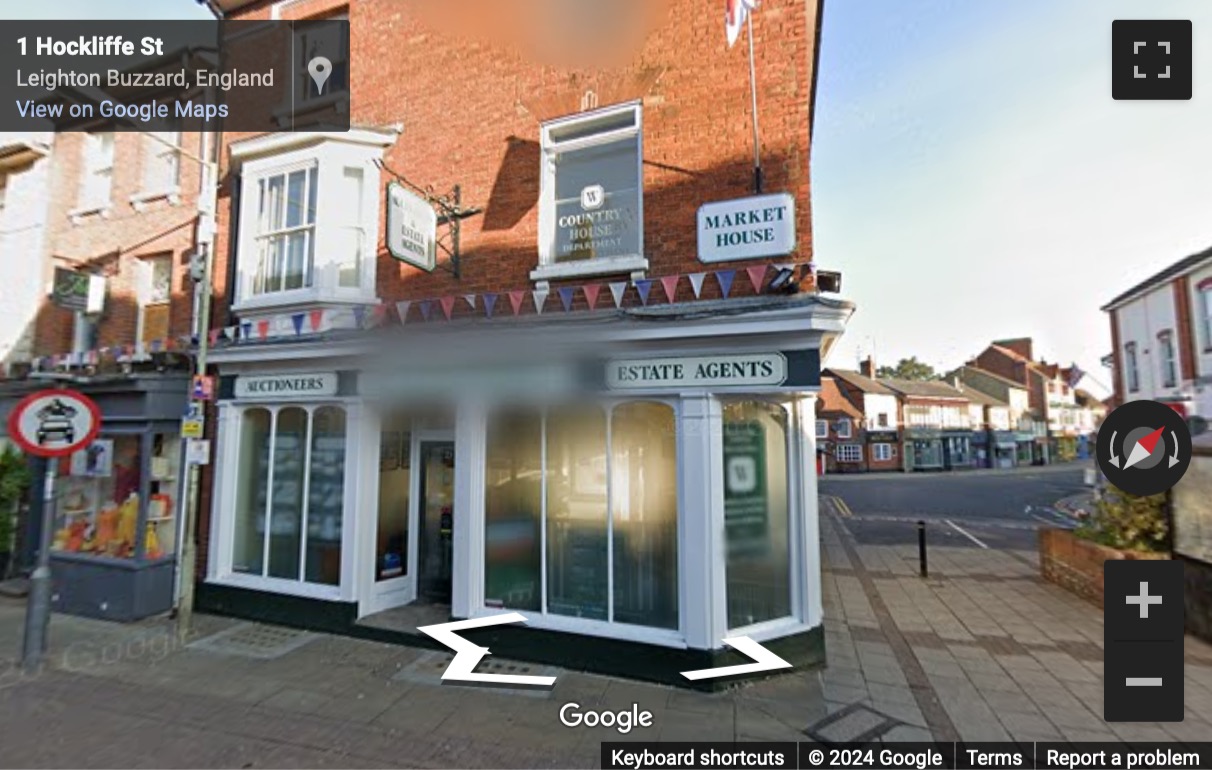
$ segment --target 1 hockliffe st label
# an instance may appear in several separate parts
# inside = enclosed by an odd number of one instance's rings
[[[784,256],[794,251],[796,244],[795,221],[795,200],[790,193],[778,193],[705,204],[698,211],[698,248],[700,261],[707,263]]]
[[[640,389],[655,387],[720,387],[743,386],[775,386],[783,384],[787,380],[788,372],[787,359],[780,353],[736,354],[679,358],[629,359],[615,360],[608,363],[606,381],[609,388],[615,390]]]
[[[336,396],[338,389],[338,377],[336,373],[323,373],[291,374],[254,376],[240,376],[236,378],[234,391],[236,399],[255,399],[266,400]]]

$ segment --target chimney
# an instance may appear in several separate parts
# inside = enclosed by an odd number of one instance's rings
[[[860,362],[860,372],[863,376],[871,379],[875,379],[876,373],[875,361],[873,355],[869,355],[864,361]]]

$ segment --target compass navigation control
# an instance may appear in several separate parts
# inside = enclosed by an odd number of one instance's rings
[[[1109,481],[1120,489],[1133,495],[1146,496],[1163,493],[1175,485],[1184,475],[1190,462],[1191,446],[1190,430],[1182,416],[1165,404],[1149,400],[1127,402],[1112,412],[1099,428],[1096,450],[1097,463]]]

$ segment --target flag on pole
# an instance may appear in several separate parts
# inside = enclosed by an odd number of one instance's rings
[[[757,0],[726,0],[726,32],[728,45],[730,49],[739,38],[740,34],[746,23],[748,14],[757,7]]]

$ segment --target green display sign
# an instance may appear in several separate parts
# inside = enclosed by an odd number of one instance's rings
[[[88,310],[90,287],[90,275],[63,268],[55,268],[52,297],[52,302],[62,308],[82,312]]]
[[[728,423],[723,437],[725,523],[729,554],[759,555],[769,550],[768,524],[769,507],[766,476],[766,431],[760,422]]]

